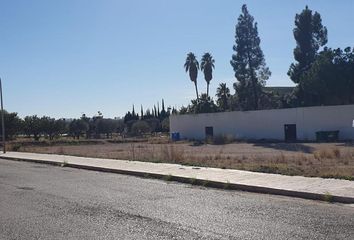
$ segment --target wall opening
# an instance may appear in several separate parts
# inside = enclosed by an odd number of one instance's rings
[[[297,139],[297,137],[296,124],[286,124],[284,125],[285,141],[289,142],[298,140]]]
[[[211,138],[213,138],[213,127],[209,126],[205,127],[205,135],[206,139]]]

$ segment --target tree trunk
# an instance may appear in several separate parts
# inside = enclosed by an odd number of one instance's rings
[[[194,81],[195,85],[196,92],[197,98],[197,102],[199,102],[199,96],[198,92],[197,83],[198,82]]]
[[[248,58],[248,62],[250,70],[251,79],[253,91],[254,97],[254,107],[255,109],[253,110],[257,110],[258,108],[258,96],[256,88],[256,85],[255,80],[256,82],[253,72],[253,67],[251,63],[251,60],[249,52],[247,54]]]
[[[207,98],[209,95],[209,82],[207,82]]]
[[[224,96],[223,99],[223,105],[222,110],[225,111],[229,108],[228,107],[227,104],[228,106],[227,101],[228,100],[226,96]]]
[[[256,85],[253,75],[253,74],[252,72],[252,78],[251,76],[252,80],[252,81],[254,96],[254,104],[255,110],[258,110],[258,96],[257,92]]]

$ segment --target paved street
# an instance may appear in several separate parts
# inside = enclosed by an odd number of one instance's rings
[[[32,163],[0,160],[0,239],[351,239],[354,235],[354,207],[344,205],[270,195],[212,189],[151,179],[146,179],[123,175],[83,170]]]

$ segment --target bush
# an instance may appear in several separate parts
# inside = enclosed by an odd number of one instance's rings
[[[17,143],[11,144],[11,143],[7,145],[6,146],[6,150],[9,151],[15,151],[15,152],[20,150],[22,146],[21,144]]]
[[[337,148],[333,148],[329,149],[322,149],[314,152],[314,158],[319,160],[324,159],[337,159],[341,157],[341,151]]]
[[[217,135],[213,137],[209,140],[211,144],[217,145],[221,145],[225,144],[232,143],[234,140],[233,136],[229,135]]]
[[[168,117],[164,119],[161,124],[162,125],[161,128],[162,126],[162,131],[167,132],[169,132],[170,128],[169,127],[170,123],[169,122],[169,118]]]
[[[141,120],[139,121],[135,121],[137,122],[133,123],[132,128],[132,133],[136,135],[142,135],[148,133],[152,132],[151,131],[151,129],[149,125],[146,121]]]

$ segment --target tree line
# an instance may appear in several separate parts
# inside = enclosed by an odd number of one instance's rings
[[[194,84],[196,92],[196,98],[186,107],[181,107],[179,114],[192,113],[199,113],[240,110],[252,110],[308,106],[354,104],[354,48],[348,47],[344,49],[327,47],[328,35],[327,27],[323,26],[321,16],[318,12],[314,12],[306,6],[301,13],[295,15],[293,34],[296,44],[293,53],[295,62],[290,65],[288,75],[296,85],[291,92],[284,94],[266,89],[266,82],[272,74],[266,64],[264,55],[260,45],[261,41],[259,36],[257,23],[249,12],[246,5],[243,5],[235,29],[235,43],[233,47],[234,53],[230,62],[235,74],[236,82],[232,85],[236,93],[232,94],[224,82],[218,85],[215,102],[209,95],[209,86],[215,66],[215,61],[210,53],[206,53],[202,56],[200,69],[199,63],[194,53],[188,52],[184,66],[185,71],[189,73],[189,78]],[[207,93],[198,94],[197,81],[199,69],[203,72],[207,87]]]
[[[112,137],[112,133],[123,133],[125,125],[122,119],[117,119],[103,118],[103,115],[99,111],[96,116],[88,117],[84,114],[79,119],[65,119],[63,118],[57,119],[46,116],[38,117],[37,115],[27,116],[22,119],[14,112],[8,112],[4,109],[5,136],[8,141],[20,135],[23,136],[30,137],[37,141],[42,137],[52,140],[60,136],[66,136],[76,138],[84,137],[88,139],[93,138],[101,138],[102,134],[108,138]],[[1,136],[2,134],[2,130],[0,130]]]
[[[144,111],[141,105],[140,114],[136,113],[135,109],[133,104],[132,111],[128,111],[122,119],[118,118],[104,118],[100,111],[95,115],[90,117],[83,113],[80,118],[72,119],[65,119],[63,118],[57,119],[46,116],[40,117],[36,115],[28,116],[20,118],[17,113],[4,110],[5,136],[7,140],[13,139],[20,135],[25,137],[32,138],[37,141],[42,137],[52,140],[61,136],[71,137],[77,139],[84,138],[89,139],[112,138],[114,133],[123,137],[128,136],[141,136],[145,134],[149,134],[159,132],[169,132],[169,115],[178,113],[176,109],[171,107],[165,108],[164,100],[162,99],[161,110],[158,102],[152,109],[148,109]],[[0,124],[0,134],[2,135],[1,122]]]
[[[136,136],[145,133],[149,133],[156,129],[150,128],[150,123],[147,128],[138,124],[131,126],[128,130],[129,122],[127,123],[122,119],[118,119],[104,118],[102,114],[100,113],[92,117],[89,117],[84,114],[79,118],[75,119],[57,119],[46,116],[38,117],[37,115],[27,116],[22,119],[14,112],[8,112],[4,109],[5,137],[8,140],[12,140],[19,136],[27,137],[37,141],[42,137],[44,137],[50,140],[64,136],[76,139],[84,138],[87,139],[112,138],[113,134],[117,134],[123,136],[132,135]],[[168,132],[169,125],[164,122],[162,129]],[[0,129],[0,133],[2,136],[2,129]]]
[[[67,133],[67,127],[68,123],[63,119],[56,119],[45,116],[39,117],[36,115],[31,116],[27,116],[23,119],[19,117],[17,113],[13,112],[7,112],[5,109],[3,113],[4,114],[5,132],[5,137],[7,140],[15,138],[18,135],[24,135],[33,137],[35,140],[39,140],[40,136],[45,134],[48,138],[53,139],[57,135]],[[2,136],[3,133],[1,127],[0,132]]]
[[[177,110],[173,107],[165,108],[165,104],[162,98],[161,107],[160,111],[160,104],[154,105],[153,108],[144,111],[142,104],[140,110],[140,116],[135,110],[134,104],[131,113],[129,110],[125,115],[123,119],[126,126],[126,131],[132,135],[140,135],[148,133],[157,132],[169,132],[169,116],[172,114],[176,114]]]

